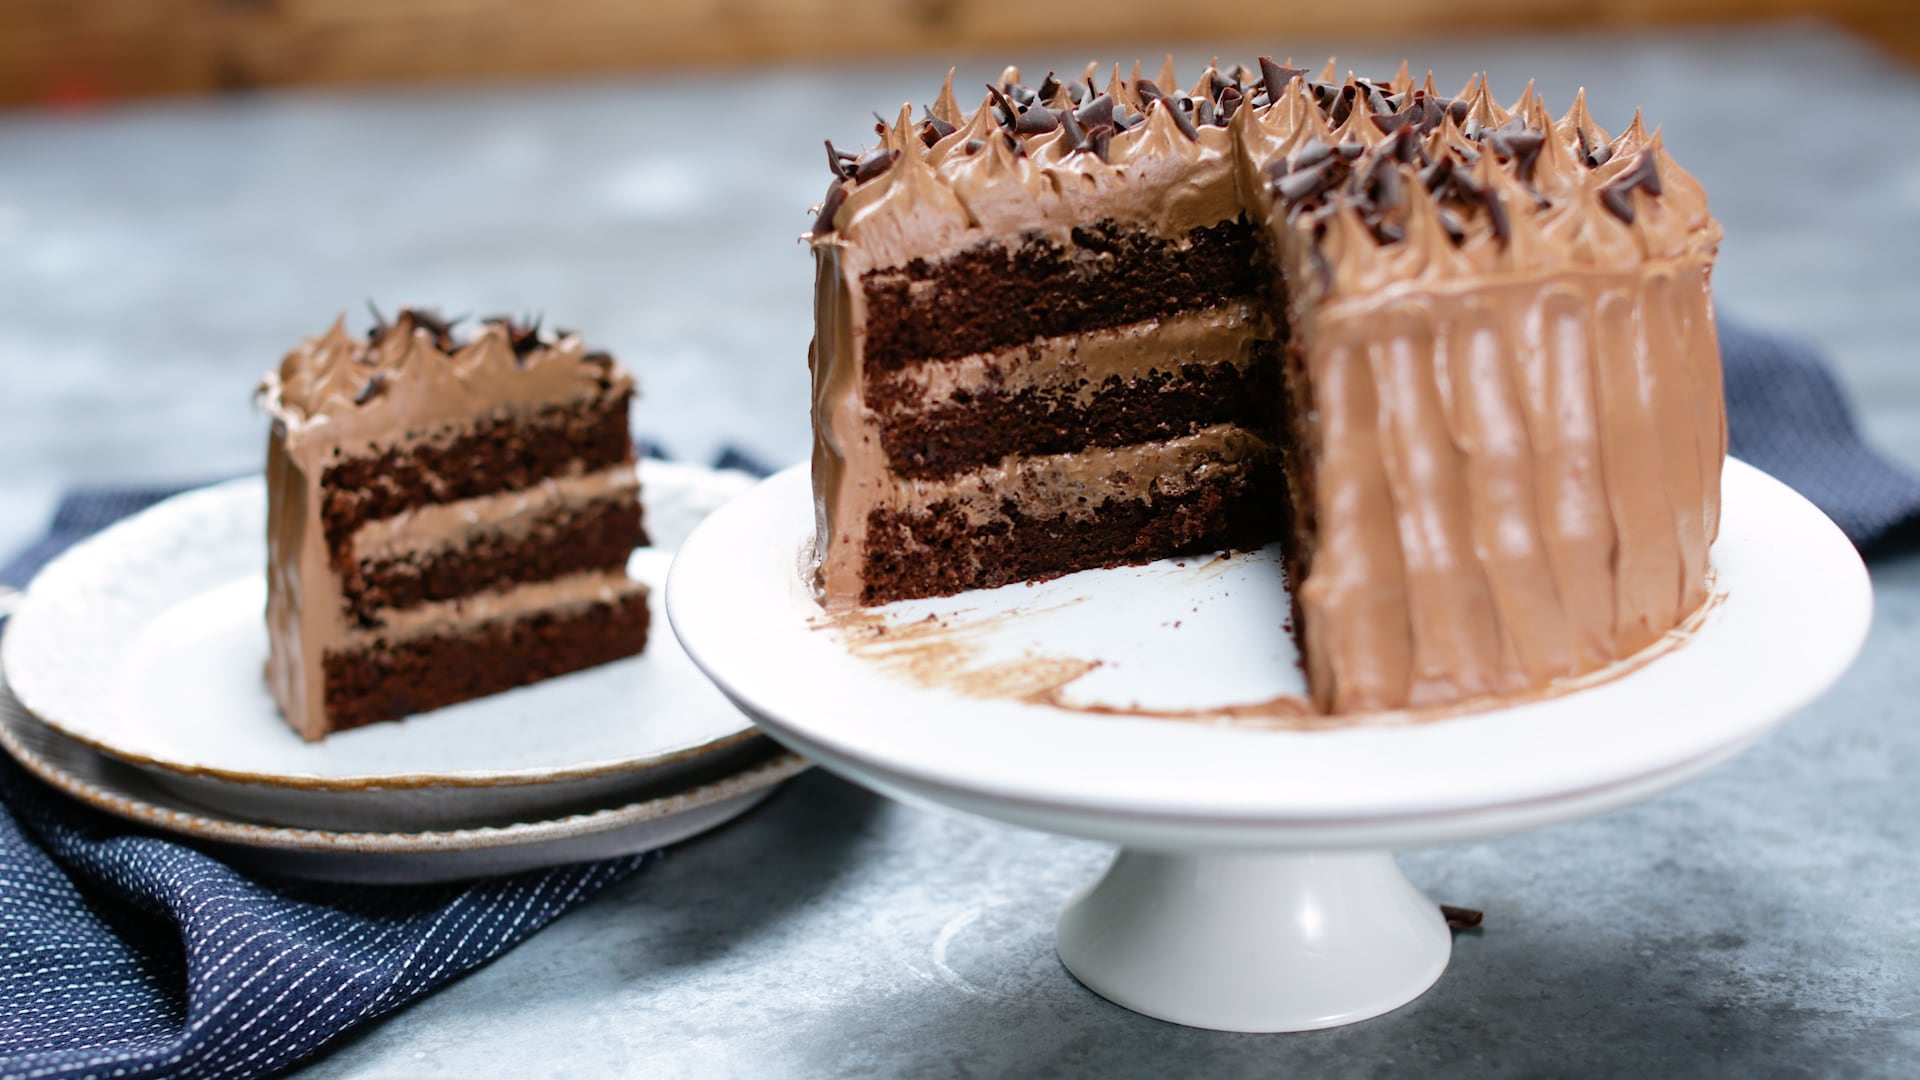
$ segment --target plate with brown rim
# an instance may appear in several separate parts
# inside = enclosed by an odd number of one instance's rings
[[[424,831],[362,831],[283,827],[233,819],[179,798],[148,773],[73,740],[33,718],[0,683],[0,745],[37,778],[78,801],[125,820],[187,838],[235,865],[307,879],[385,884],[417,884],[468,879],[637,853],[677,843],[719,826],[756,807],[783,782],[808,767],[805,761],[757,738],[765,753],[734,771],[682,789],[543,819],[467,828]]]
[[[319,828],[420,830],[456,828],[528,820],[703,782],[762,751],[752,725],[687,661],[659,609],[667,568],[681,539],[708,513],[753,484],[745,474],[650,461],[640,465],[647,524],[655,545],[635,552],[629,571],[653,586],[654,630],[641,656],[395,722],[339,733],[319,743],[304,743],[282,721],[264,683],[265,485],[255,476],[185,493],[105,530],[55,559],[29,586],[0,643],[8,682],[23,708],[56,733],[142,771],[180,798],[246,820]]]

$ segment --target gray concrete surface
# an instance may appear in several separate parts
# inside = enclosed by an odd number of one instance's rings
[[[477,974],[349,1038],[305,1070],[314,1077],[708,1075],[1878,1075],[1920,1075],[1920,556],[1877,564],[1878,613],[1866,655],[1838,689],[1761,746],[1697,783],[1626,812],[1497,842],[1410,853],[1408,872],[1437,899],[1486,909],[1486,929],[1459,937],[1452,966],[1434,992],[1387,1018],[1310,1036],[1252,1037],[1189,1030],[1131,1015],[1077,987],[1050,951],[1056,907],[1106,859],[1098,846],[905,809],[819,773],[802,778],[745,821],[683,847]],[[946,57],[884,66],[756,69],[735,84],[710,74],[560,85],[286,94],[130,107],[83,115],[0,114],[0,549],[38,532],[57,488],[81,481],[195,480],[258,468],[264,424],[247,406],[252,380],[293,342],[370,297],[475,311],[538,309],[608,345],[640,371],[647,393],[636,422],[680,454],[701,459],[732,439],[778,463],[804,455],[809,262],[792,240],[824,185],[819,139],[859,142],[871,108],[930,99]],[[1640,103],[1707,187],[1729,234],[1717,281],[1724,310],[1827,345],[1872,437],[1904,462],[1920,467],[1920,143],[1920,81],[1869,51],[1811,24],[1635,37],[1458,38],[1343,49],[1343,63],[1384,72],[1407,53],[1456,85],[1482,66],[1511,98],[1534,76],[1554,104],[1586,84],[1600,120],[1617,131]],[[984,82],[1000,63],[962,57],[961,86]],[[1081,51],[1035,63],[1077,68]]]

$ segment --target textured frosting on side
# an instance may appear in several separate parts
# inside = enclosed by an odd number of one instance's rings
[[[1162,76],[1022,86],[1011,69],[978,110],[960,113],[949,86],[917,127],[905,109],[871,152],[830,156],[837,176],[808,239],[816,257],[816,336],[812,349],[820,585],[830,607],[856,598],[867,510],[898,498],[864,395],[864,272],[953,253],[988,240],[1073,242],[1072,227],[1108,218],[1169,236],[1243,214],[1264,228],[1282,310],[1259,323],[1285,329],[1297,410],[1289,452],[1313,482],[1301,516],[1314,524],[1296,566],[1310,684],[1323,712],[1365,712],[1511,693],[1592,671],[1647,646],[1703,603],[1727,436],[1709,283],[1721,233],[1700,187],[1637,117],[1616,137],[1594,122],[1581,95],[1556,119],[1530,87],[1511,107],[1499,104],[1482,77],[1451,97],[1401,71],[1385,81],[1307,72],[1263,58],[1258,68],[1210,69],[1184,93]],[[992,366],[977,357],[887,375],[923,386],[923,399],[967,389]],[[1035,378],[1077,379],[1066,345],[1035,343]],[[1149,352],[1161,323],[1125,328]]]
[[[323,473],[334,460],[441,440],[482,418],[628,393],[632,378],[605,354],[587,351],[577,335],[544,333],[503,319],[482,323],[467,342],[457,342],[449,326],[431,314],[408,310],[361,339],[345,332],[344,320],[295,349],[262,383],[259,398],[274,420],[266,458],[269,495],[267,619],[271,635],[266,681],[289,724],[310,741],[325,735],[323,657],[367,634],[349,624],[336,558],[354,558],[421,545],[457,546],[457,534],[472,525],[510,522],[547,500],[638,493],[632,467],[560,479],[533,489],[426,507],[362,525],[337,554],[329,547],[322,524]],[[401,617],[391,611],[381,613],[390,637],[399,617],[413,634],[507,614],[500,602],[477,598],[464,607],[428,604]],[[584,603],[598,596],[608,583],[597,581],[532,594],[557,603]]]

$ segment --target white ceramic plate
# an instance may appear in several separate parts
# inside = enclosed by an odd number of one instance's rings
[[[730,821],[767,798],[778,784],[806,768],[804,761],[789,754],[775,754],[743,770],[676,793],[553,818],[492,827],[420,832],[323,830],[266,826],[222,817],[181,800],[147,773],[66,737],[30,716],[4,687],[0,685],[0,744],[40,780],[87,805],[133,822],[190,838],[236,865],[303,878],[385,884],[413,884],[468,879],[641,852],[676,843]]]
[[[101,532],[55,560],[30,586],[4,637],[7,678],[24,706],[60,734],[149,771],[181,796],[236,816],[280,823],[341,828],[432,828],[512,821],[633,794],[637,785],[683,784],[734,761],[724,756],[752,739],[750,724],[691,666],[660,618],[660,590],[675,547],[708,512],[753,484],[745,475],[649,461],[641,466],[647,525],[656,546],[636,552],[631,570],[654,586],[656,626],[644,655],[392,723],[340,733],[318,743],[303,743],[283,723],[264,685],[264,484],[257,476],[187,493]]]
[[[1715,600],[1683,640],[1608,679],[1537,700],[1422,722],[1387,715],[1333,730],[1287,730],[1124,715],[1135,707],[1206,712],[1303,688],[1286,631],[1285,595],[1272,556],[1194,559],[1078,574],[1046,583],[887,606],[850,622],[826,619],[798,572],[814,524],[805,468],[784,472],[711,516],[682,547],[666,592],[671,623],[692,657],[739,704],[782,742],[880,789],[1064,832],[1130,843],[1277,846],[1338,843],[1344,830],[1368,843],[1390,842],[1383,825],[1465,819],[1493,808],[1541,806],[1683,777],[1749,743],[1827,688],[1856,656],[1870,622],[1871,588],[1857,553],[1827,518],[1785,486],[1738,461],[1727,464],[1722,531],[1713,554]],[[1400,829],[1401,842],[1430,842],[1449,833]],[[1473,818],[1466,832],[1490,829],[1490,819]]]

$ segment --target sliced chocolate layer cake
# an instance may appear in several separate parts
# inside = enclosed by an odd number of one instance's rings
[[[906,108],[865,153],[828,152],[835,177],[809,238],[817,263],[814,394],[817,584],[829,608],[939,594],[1200,549],[1285,542],[1313,697],[1328,712],[1390,709],[1514,692],[1593,670],[1640,649],[1701,606],[1717,519],[1725,424],[1708,282],[1720,235],[1698,186],[1638,123],[1610,138],[1579,103],[1556,121],[1532,92],[1503,109],[1479,79],[1451,98],[1401,72],[1387,80],[1321,77],[1262,58],[1259,69],[1209,70],[1182,93],[1169,66],[1159,77],[1023,81],[1010,69],[971,114],[957,109],[950,83],[918,124]]]
[[[633,380],[604,353],[589,352],[577,335],[547,333],[503,319],[485,321],[463,342],[437,317],[410,309],[358,339],[340,323],[294,350],[262,385],[262,400],[274,419],[268,454],[270,687],[288,722],[305,738],[420,712],[633,655],[644,648],[648,629],[647,589],[625,574],[629,554],[645,541],[628,416]]]

